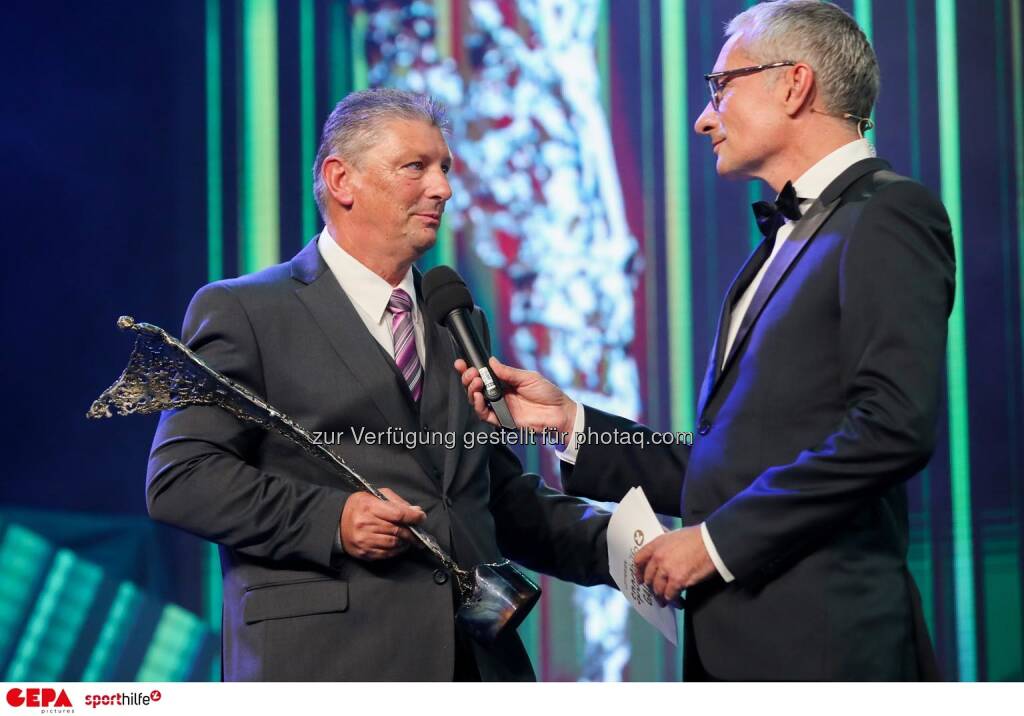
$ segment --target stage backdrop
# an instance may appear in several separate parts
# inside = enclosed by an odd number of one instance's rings
[[[1,47],[9,109],[1,116],[7,249],[3,302],[7,456],[0,517],[0,672],[7,680],[218,678],[219,569],[211,546],[147,521],[143,496],[145,461],[155,421],[144,417],[87,424],[84,410],[124,365],[130,343],[112,324],[123,312],[177,331],[190,295],[206,281],[246,273],[291,257],[321,229],[311,193],[311,169],[321,125],[334,103],[353,89],[387,85],[431,93],[447,103],[452,114],[453,194],[438,243],[420,266],[456,266],[491,319],[500,356],[510,362],[540,370],[586,403],[639,418],[659,430],[693,430],[695,395],[725,289],[758,239],[748,204],[765,196],[760,185],[718,179],[707,142],[691,126],[708,99],[702,75],[714,65],[726,20],[749,4],[741,0],[293,0],[204,0],[182,4],[119,1],[51,9],[35,2],[5,7]],[[954,227],[959,287],[950,326],[942,433],[931,466],[910,483],[911,560],[944,672],[953,680],[1021,680],[1022,672],[1022,348],[1024,245],[1024,97],[1021,2],[1013,0],[842,0],[875,45],[884,78],[870,138],[897,171],[918,178],[944,199]],[[606,588],[581,589],[542,577],[543,600],[521,629],[542,680],[674,680],[681,674],[681,655]],[[533,446],[521,453],[525,464],[557,484],[556,462],[548,449]]]

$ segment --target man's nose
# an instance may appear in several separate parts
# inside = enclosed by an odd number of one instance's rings
[[[443,201],[447,201],[452,195],[451,187],[446,173],[439,169],[432,176],[431,182],[428,188],[428,194],[431,199]]]
[[[712,106],[711,102],[709,101],[702,112],[698,117],[694,124],[694,131],[699,134],[710,134],[718,124],[719,120],[718,113]]]

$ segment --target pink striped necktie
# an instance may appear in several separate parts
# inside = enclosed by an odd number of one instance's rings
[[[416,348],[412,309],[412,302],[409,295],[403,289],[397,288],[392,292],[387,309],[392,315],[392,334],[394,349],[394,358],[397,366],[407,382],[413,400],[418,402],[421,396],[423,371]]]

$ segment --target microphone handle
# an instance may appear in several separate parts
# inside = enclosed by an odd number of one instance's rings
[[[488,358],[484,353],[481,342],[466,314],[465,309],[458,308],[450,312],[446,322],[450,330],[455,337],[464,356],[468,363],[479,371],[484,385],[484,394],[488,401],[497,401],[503,397],[503,392],[500,382],[494,377],[488,364]]]
[[[504,393],[501,383],[492,373],[480,339],[468,318],[465,309],[457,308],[449,313],[445,324],[454,336],[467,362],[478,370],[484,385],[484,395],[500,424],[504,429],[515,430],[517,426],[503,397]]]

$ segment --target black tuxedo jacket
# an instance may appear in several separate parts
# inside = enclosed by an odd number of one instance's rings
[[[769,253],[764,243],[743,268],[726,297],[699,400],[697,433],[692,448],[585,445],[574,468],[563,468],[566,491],[602,500],[619,500],[631,485],[641,485],[659,513],[681,516],[685,525],[705,523],[721,558],[736,580],[727,584],[718,575],[687,591],[687,610],[696,649],[707,673],[720,679],[873,680],[934,678],[937,673],[915,586],[907,567],[908,527],[905,481],[925,467],[933,451],[943,374],[948,316],[954,300],[955,265],[950,226],[942,205],[922,185],[892,173],[881,159],[858,161],[835,180],[796,225],[757,289],[728,356],[723,353],[731,306]],[[587,407],[586,427],[596,430],[647,429]]]
[[[423,527],[465,568],[506,556],[529,567],[583,584],[609,583],[605,537],[607,515],[547,488],[538,476],[526,474],[508,448],[463,444],[463,433],[493,430],[472,415],[452,364],[456,356],[450,335],[426,321],[424,390],[418,407],[390,356],[376,342],[321,257],[314,240],[291,261],[248,276],[209,284],[195,295],[184,319],[183,340],[214,368],[249,388],[312,432],[345,434],[339,450],[352,467],[378,487],[388,487],[428,513]],[[151,452],[147,482],[148,509],[153,517],[220,544],[223,579],[223,676],[229,680],[445,680],[453,678],[455,626],[452,584],[427,552],[413,548],[396,558],[371,563],[331,554],[349,487],[334,470],[276,434],[245,424],[216,407],[191,407],[162,414]],[[531,680],[534,674],[518,636],[512,635],[489,648],[472,645],[483,680]],[[355,443],[353,430],[383,433],[389,429],[452,431],[458,438],[454,447]],[[475,318],[486,336],[486,326],[478,310]]]

